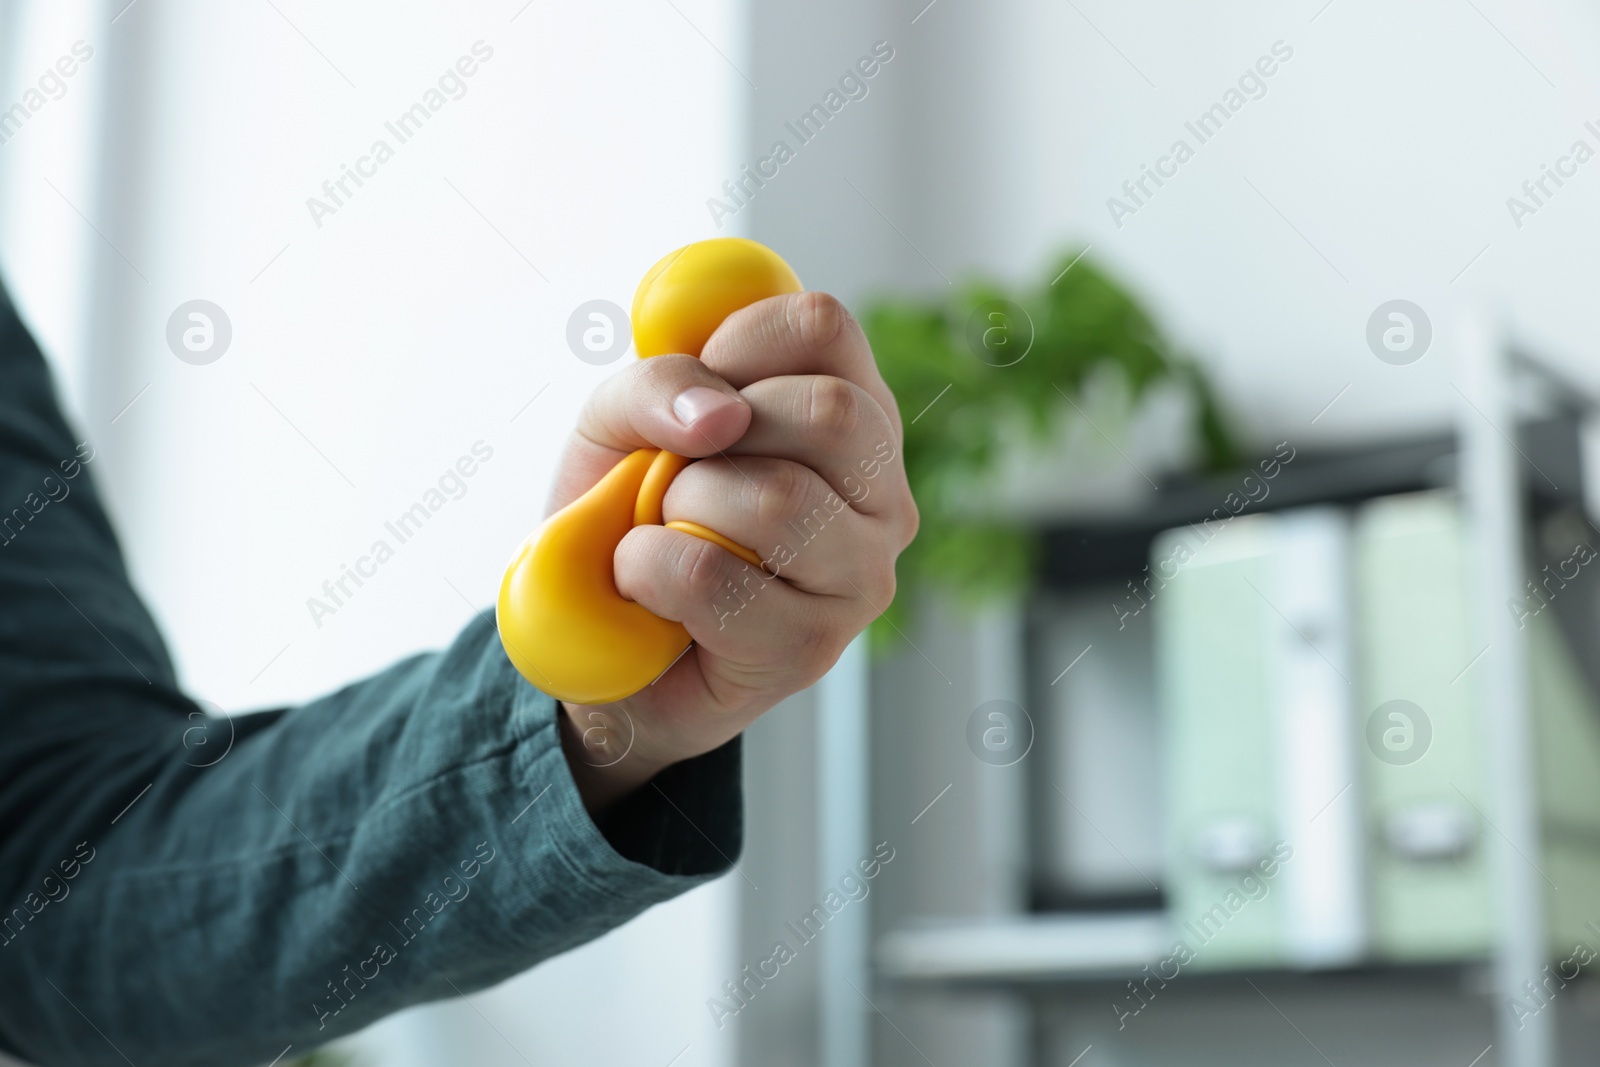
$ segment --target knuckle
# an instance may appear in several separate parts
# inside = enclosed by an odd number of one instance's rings
[[[640,405],[658,404],[660,395],[673,396],[686,385],[702,378],[700,361],[691,356],[668,354],[636,361],[629,371],[633,376],[631,390],[633,403]]]
[[[815,376],[810,382],[807,403],[806,421],[820,441],[837,442],[849,439],[855,435],[864,417],[863,397],[857,387],[841,378],[826,376]]]
[[[736,615],[747,605],[753,601],[772,578],[710,542],[688,537],[694,545],[685,546],[682,557],[682,594],[685,599],[685,610],[691,615],[708,611],[719,619],[728,614]]]
[[[809,478],[804,468],[792,463],[777,463],[759,478],[755,511],[758,524],[762,526],[783,524],[805,513],[811,494]]]
[[[797,294],[788,307],[788,325],[805,346],[818,347],[830,344],[840,333],[849,314],[837,298],[828,293],[807,291]]]
[[[678,368],[671,365],[671,357],[662,356],[638,361],[627,370],[625,380],[624,409],[630,422],[637,425],[660,405],[659,397],[672,392],[672,382],[679,376]]]
[[[681,581],[685,596],[692,602],[711,603],[724,593],[731,581],[730,556],[713,543],[682,533],[681,538],[685,542],[680,549],[678,573],[682,574]]]
[[[658,384],[667,380],[675,370],[674,357],[670,355],[638,360],[628,369],[636,384],[647,386]]]

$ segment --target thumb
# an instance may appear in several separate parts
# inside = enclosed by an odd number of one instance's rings
[[[747,432],[751,421],[751,407],[733,386],[705,366],[699,359],[684,355],[665,355],[642,360],[602,384],[586,404],[578,424],[578,433],[600,447],[624,451],[650,446],[697,458],[713,455],[732,446]]]
[[[729,448],[744,436],[751,423],[751,406],[732,385],[703,365],[699,359],[685,355],[665,355],[642,360],[602,383],[586,402],[555,476],[547,511],[554,512],[587,491],[629,452],[651,446],[694,458],[714,455]]]

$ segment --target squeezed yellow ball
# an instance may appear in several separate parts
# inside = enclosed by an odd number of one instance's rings
[[[641,358],[677,352],[698,357],[709,338],[728,316],[751,304],[775,295],[799,292],[803,285],[783,258],[759,242],[731,237],[705,240],[685,246],[660,259],[644,276],[632,300],[631,319],[636,350]]]
[[[553,515],[520,546],[504,576],[497,603],[497,627],[509,660],[528,681],[556,698],[578,704],[601,704],[623,699],[650,684],[682,654],[692,640],[682,623],[660,619],[642,606],[622,598],[614,584],[613,557],[619,542],[633,526],[663,524],[662,502],[673,478],[693,460],[654,449],[640,449],[626,457],[581,497]],[[801,291],[798,277],[776,253],[753,241],[724,237],[689,245],[660,260],[646,275],[635,295],[632,313],[635,340],[641,357],[677,352],[698,356],[707,340],[729,314],[767,297]],[[666,526],[716,543],[753,566],[762,565],[759,556],[722,535],[692,522],[674,521]]]

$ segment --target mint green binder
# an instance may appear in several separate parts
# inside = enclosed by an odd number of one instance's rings
[[[1365,701],[1370,708],[1398,696],[1422,706],[1431,720],[1432,740],[1426,755],[1410,765],[1390,766],[1368,752],[1368,813],[1374,830],[1373,887],[1378,956],[1387,960],[1445,962],[1487,957],[1493,945],[1490,867],[1494,854],[1493,799],[1488,790],[1482,724],[1487,713],[1474,661],[1484,647],[1472,624],[1467,529],[1454,496],[1440,492],[1386,498],[1365,506],[1356,523]],[[1546,917],[1553,955],[1567,955],[1579,940],[1600,952],[1600,892],[1600,708],[1550,607],[1524,618],[1542,837],[1538,868],[1546,889]],[[1406,856],[1384,833],[1408,808],[1430,803],[1456,806],[1472,820],[1474,844],[1457,858],[1427,860]],[[1576,583],[1599,576],[1583,575],[1559,595],[1593,595]]]
[[[1432,734],[1425,751],[1413,763],[1393,764],[1380,759],[1368,745],[1363,750],[1375,956],[1395,962],[1446,962],[1485,957],[1491,950],[1489,845],[1478,812],[1488,810],[1479,689],[1470,664],[1484,645],[1476,636],[1468,585],[1469,561],[1460,512],[1454,498],[1439,492],[1382,498],[1360,508],[1354,524],[1355,625],[1362,709],[1368,716],[1388,700],[1407,700],[1421,708]],[[1418,860],[1400,855],[1387,838],[1394,820],[1429,810],[1458,813],[1470,829],[1470,844],[1457,855]]]
[[[1488,959],[1494,947],[1491,867],[1498,853],[1486,768],[1481,652],[1467,527],[1455,494],[1439,491],[1378,498],[1348,513],[1349,731],[1358,738],[1348,792],[1335,803],[1355,805],[1363,875],[1350,905],[1364,924],[1363,960],[1399,963],[1457,963]],[[1192,969],[1308,965],[1294,956],[1296,917],[1284,901],[1284,874],[1266,880],[1269,892],[1200,930],[1194,925],[1239,887],[1241,869],[1203,846],[1214,839],[1247,854],[1304,833],[1284,809],[1284,780],[1309,768],[1286,766],[1280,739],[1286,727],[1282,664],[1286,619],[1269,601],[1284,575],[1283,513],[1234,519],[1204,542],[1194,526],[1171,531],[1156,542],[1153,560],[1170,562],[1151,602],[1166,765],[1167,892],[1173,932],[1193,951]],[[1600,707],[1550,606],[1525,619],[1542,835],[1538,866],[1545,885],[1552,960],[1568,956],[1579,942],[1600,954]],[[1584,582],[1600,582],[1600,562],[1555,595],[1596,595]],[[1169,565],[1180,544],[1194,549],[1182,566]],[[1305,856],[1299,853],[1281,867],[1304,872]]]
[[[1156,590],[1153,600],[1157,670],[1166,754],[1167,802],[1167,898],[1173,933],[1193,954],[1193,970],[1272,965],[1282,956],[1279,897],[1269,890],[1266,896],[1230,909],[1229,892],[1237,893],[1243,870],[1219,870],[1199,853],[1201,840],[1211,828],[1235,827],[1241,834],[1253,827],[1262,850],[1273,844],[1278,812],[1267,661],[1270,622],[1251,586],[1267,585],[1268,518],[1237,518],[1201,546],[1194,530],[1185,527],[1157,540],[1155,560],[1171,560],[1178,545],[1194,546],[1194,559],[1177,567],[1175,577]]]

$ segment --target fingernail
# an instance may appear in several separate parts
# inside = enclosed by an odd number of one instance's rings
[[[675,398],[672,405],[674,414],[685,426],[691,426],[715,412],[739,403],[737,399],[710,387],[698,386],[686,389]]]

